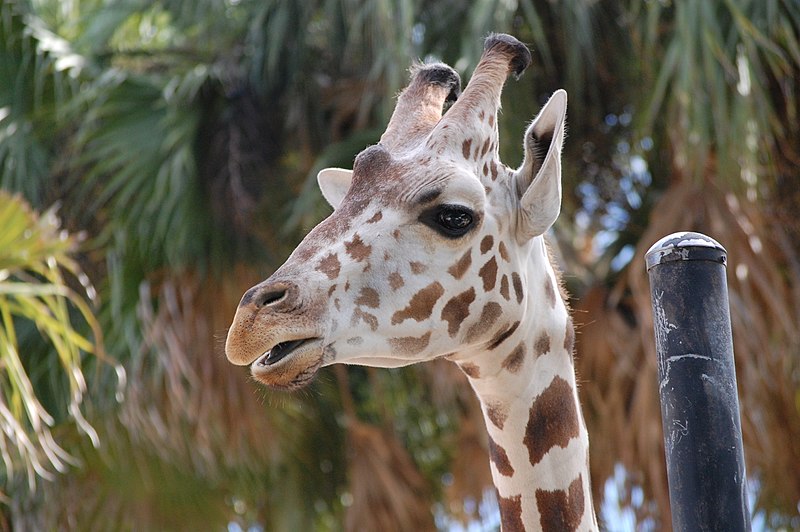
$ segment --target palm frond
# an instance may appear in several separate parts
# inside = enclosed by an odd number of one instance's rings
[[[0,191],[0,225],[3,229],[0,245],[0,378],[3,392],[0,396],[0,425],[3,429],[0,438],[0,448],[7,472],[2,484],[8,485],[20,469],[25,470],[29,489],[35,489],[37,477],[51,479],[53,471],[65,472],[67,465],[77,463],[56,440],[52,431],[57,419],[42,405],[30,372],[57,372],[68,384],[68,396],[61,399],[70,418],[95,446],[99,444],[97,433],[83,415],[82,406],[87,389],[83,371],[85,353],[92,353],[107,362],[102,346],[102,335],[97,321],[85,297],[70,287],[64,274],[74,276],[93,296],[93,290],[71,256],[75,251],[76,241],[65,232],[61,231],[54,210],[39,217],[19,198]],[[33,360],[23,351],[18,336],[20,322],[34,323],[43,340],[51,346],[50,354],[44,360]],[[93,340],[79,329],[81,321],[92,331]],[[124,384],[124,370],[115,364],[120,384]]]

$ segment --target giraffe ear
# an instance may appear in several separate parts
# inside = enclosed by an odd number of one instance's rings
[[[526,241],[547,231],[553,224],[559,215],[561,207],[561,154],[564,137],[567,103],[567,93],[563,90],[558,90],[550,98],[527,130],[524,143],[525,154],[522,166],[517,171],[515,176],[520,202],[517,217],[518,223],[517,236],[520,241]]]
[[[330,205],[335,209],[337,209],[349,189],[352,179],[353,171],[339,168],[326,168],[319,172],[317,178],[318,184],[323,196]]]

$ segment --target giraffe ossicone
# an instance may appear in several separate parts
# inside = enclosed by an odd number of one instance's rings
[[[519,76],[532,60],[529,50],[512,36],[494,34],[486,38],[483,55],[462,95],[458,73],[443,63],[416,66],[379,143],[356,156],[353,169],[326,169],[318,175],[320,189],[335,211],[313,229],[273,275],[244,294],[228,334],[225,353],[232,364],[249,365],[255,379],[273,388],[294,389],[309,383],[321,367],[339,363],[391,368],[444,357],[460,365],[479,398],[486,422],[492,471],[504,530],[597,530],[591,497],[588,460],[588,436],[579,405],[572,355],[575,334],[543,236],[559,216],[561,201],[561,151],[564,137],[567,97],[563,89],[555,92],[525,132],[523,165],[514,170],[499,161],[498,115],[502,88],[509,74]],[[443,114],[445,102],[454,100],[452,106]]]

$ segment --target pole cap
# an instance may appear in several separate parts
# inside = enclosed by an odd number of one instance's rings
[[[715,240],[701,233],[693,232],[677,232],[664,237],[655,243],[647,252],[645,256],[646,265],[648,272],[652,267],[666,262],[699,260],[710,261],[726,265],[727,261],[727,251]]]

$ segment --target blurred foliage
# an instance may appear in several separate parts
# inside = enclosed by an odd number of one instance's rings
[[[619,496],[640,522],[669,524],[643,253],[658,238],[677,229],[705,231],[729,248],[732,312],[749,471],[758,484],[759,508],[773,526],[797,527],[800,457],[800,341],[795,330],[800,318],[800,189],[796,186],[800,164],[800,6],[793,0],[723,0],[716,2],[563,1],[365,0],[0,0],[0,188],[23,196],[42,216],[20,207],[28,224],[52,223],[55,204],[68,232],[88,235],[78,251],[71,236],[50,252],[57,262],[10,274],[1,282],[37,283],[26,301],[50,312],[51,319],[18,312],[20,298],[5,294],[4,332],[33,388],[25,404],[44,404],[47,435],[81,463],[34,490],[10,477],[9,459],[0,489],[8,496],[0,528],[222,528],[228,523],[279,530],[332,530],[403,523],[419,529],[463,519],[491,523],[479,504],[490,481],[480,412],[461,374],[446,363],[389,371],[325,371],[309,389],[289,396],[261,390],[223,359],[223,339],[241,293],[277,268],[307,230],[329,212],[314,183],[322,166],[349,166],[357,152],[378,139],[413,60],[446,60],[467,80],[489,31],[508,31],[531,45],[535,62],[521,81],[507,84],[503,100],[501,157],[512,166],[521,160],[521,132],[551,92],[561,86],[570,92],[569,137],[565,146],[564,213],[555,230],[579,328],[577,362],[591,438],[593,479],[597,502],[607,478],[626,487]],[[100,329],[109,353],[128,370],[124,402],[118,403],[118,377],[110,370],[93,371],[91,399],[72,368],[96,362],[87,353],[101,353]],[[83,271],[98,288],[97,323],[84,296]],[[404,500],[422,521],[406,522],[391,500]],[[358,520],[367,496],[374,497],[370,522]],[[30,424],[9,441],[37,434]],[[4,401],[19,391],[3,382]],[[44,464],[26,478],[50,475]],[[99,451],[84,437],[98,432]],[[27,415],[18,398],[11,409]]]

